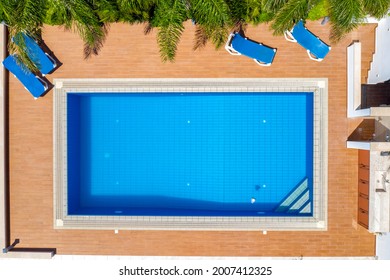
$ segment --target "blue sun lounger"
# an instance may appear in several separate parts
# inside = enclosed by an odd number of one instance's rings
[[[270,66],[272,63],[276,53],[276,49],[266,46],[260,43],[255,42],[246,38],[242,36],[238,33],[231,33],[225,46],[225,48],[230,54],[235,55],[244,55],[248,57],[253,59],[256,63],[262,66]]]
[[[328,53],[332,47],[329,46],[316,36],[307,29],[304,25],[302,19],[289,31],[284,31],[284,35],[287,40],[291,42],[296,42],[306,49],[308,54],[309,58],[316,61],[322,61]]]
[[[16,44],[18,44],[18,36],[23,36],[27,49],[26,52],[28,56],[42,74],[43,75],[47,74],[54,70],[57,66],[57,64],[55,60],[48,54],[41,49],[41,48],[34,39],[24,33],[18,33],[13,39]]]
[[[15,57],[13,55],[9,55],[3,62],[4,67],[10,71],[24,86],[34,97],[35,99],[39,97],[46,92],[48,88],[48,84],[41,78],[33,74],[26,66],[18,64]]]

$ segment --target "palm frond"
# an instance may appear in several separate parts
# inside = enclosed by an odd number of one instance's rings
[[[27,49],[26,44],[24,38],[21,34],[20,32],[15,33],[11,28],[12,32],[11,31],[10,34],[14,33],[15,35],[10,36],[8,47],[9,52],[14,55],[18,64],[22,65],[21,69],[27,68],[33,72],[38,72],[38,67],[41,65],[36,65],[30,58],[27,54]],[[14,42],[18,42],[17,44]]]
[[[115,22],[118,20],[119,16],[119,12],[118,7],[116,1],[110,0],[90,0],[92,4],[93,8],[98,16],[100,21],[105,23],[109,23]]]
[[[263,2],[262,0],[247,0],[247,5],[244,20],[248,23],[255,24],[255,25],[263,22],[267,22],[271,21],[272,17],[273,17],[274,13],[269,11],[264,7]]]
[[[64,28],[70,29],[72,25],[72,22],[69,14],[66,7],[61,1],[53,0],[46,0],[47,11],[46,12],[44,20],[44,23],[50,25],[58,25],[66,27]]]
[[[43,23],[43,17],[45,13],[45,9],[44,0],[22,0],[24,1],[19,1],[16,7],[14,20],[11,24],[16,27],[19,27],[22,31],[22,29],[30,31],[31,30],[36,30],[41,28]]]
[[[244,21],[244,22],[252,24],[257,24],[271,20],[273,14],[267,11],[263,7],[262,0],[245,0],[241,1],[231,0],[225,0],[225,1],[229,8],[232,20],[235,23]]]
[[[3,12],[0,6],[0,22],[6,22],[7,19],[5,14]]]
[[[84,56],[87,60],[92,55],[98,55],[100,51],[103,47],[104,43],[110,27],[110,23],[104,23],[99,26],[88,30],[85,34],[86,36],[83,38],[88,40],[84,42]]]
[[[364,22],[365,15],[362,4],[361,0],[346,0],[342,1],[334,0],[329,0],[329,4],[331,24],[331,31],[330,38],[332,42],[337,42],[347,34],[356,28],[362,23]]]
[[[216,49],[218,49],[223,46],[226,42],[229,33],[227,28],[223,26],[219,26],[221,27],[217,27],[212,30],[210,38]]]
[[[106,37],[107,31],[107,25],[101,22],[92,5],[93,3],[88,0],[46,0],[59,10],[51,12],[56,15],[56,20],[63,23],[61,24],[67,28],[71,28],[77,31],[84,43],[84,57],[88,58],[93,54],[97,55],[102,47]]]
[[[9,34],[8,47],[9,52],[16,55],[18,62],[23,64],[32,71],[37,71],[37,65],[35,65],[27,55],[26,46],[23,36],[21,36],[21,32],[24,32],[35,39],[39,39],[41,35],[41,31],[43,24],[43,16],[45,13],[45,6],[43,0],[25,0],[21,1],[11,0],[6,3],[2,3],[1,9],[2,8],[8,27]],[[15,35],[17,38],[14,40]],[[17,40],[18,44],[15,43]]]
[[[104,24],[93,26],[88,26],[78,22],[76,24],[78,31],[82,38],[84,42],[84,56],[87,60],[91,55],[98,55],[100,51],[104,44],[106,37],[108,29],[108,25]]]
[[[264,9],[268,12],[275,13],[279,12],[279,11],[283,6],[289,2],[289,0],[271,0],[273,1],[267,0],[262,0],[263,5]]]
[[[301,19],[306,19],[309,9],[308,0],[291,0],[281,8],[276,14],[273,21],[272,26],[275,35],[281,35],[286,30],[290,29],[295,23]]]
[[[246,15],[248,7],[248,2],[257,1],[262,1],[260,0],[245,0],[241,1],[231,0],[227,0],[223,1],[227,4],[230,14],[230,18],[231,17],[233,22],[241,21]]]
[[[14,20],[13,19],[14,15],[13,11],[14,12],[16,5],[17,4],[16,1],[10,1],[4,2],[6,1],[0,1],[0,12],[1,20],[5,22],[7,25],[11,25]]]
[[[162,1],[159,1],[154,14],[152,21],[152,26],[158,27],[159,29],[157,36],[157,40],[160,47],[160,54],[163,61],[173,61],[175,57],[176,52],[179,41],[184,28],[183,22],[187,20],[187,9],[185,3],[181,0],[166,0]]]
[[[308,14],[308,18],[306,19],[313,20],[317,20],[325,17],[328,16],[329,7],[329,3],[328,0],[311,0],[309,5],[310,10]]]
[[[156,2],[159,0],[116,0],[118,6],[120,10],[124,11],[131,12],[141,11],[146,9],[150,7],[151,5],[156,4]]]
[[[132,23],[139,23],[146,22],[150,19],[152,14],[154,13],[154,9],[157,4],[158,0],[116,0],[119,12],[119,20],[122,21]]]
[[[378,19],[380,19],[384,17],[389,11],[390,7],[390,0],[374,0],[376,1],[370,0],[362,0],[364,12]]]
[[[232,24],[232,20],[230,11],[228,6],[224,0],[190,0],[190,6],[191,14],[196,22],[200,24],[214,27],[218,27],[230,25]]]
[[[189,0],[190,4],[190,13],[197,24],[193,49],[198,49],[206,45],[207,41],[211,40],[217,49],[225,43],[228,34],[228,30],[232,28],[236,22],[240,20],[240,8],[234,7],[232,2],[221,0]],[[228,4],[232,5],[232,11]]]

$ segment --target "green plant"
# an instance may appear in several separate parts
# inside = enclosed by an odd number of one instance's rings
[[[64,26],[65,29],[74,30],[80,35],[84,43],[84,54],[85,58],[89,58],[93,54],[97,54],[102,47],[105,40],[108,29],[107,28],[107,22],[101,21],[92,3],[97,1],[79,0],[46,0],[46,2],[48,9],[45,20],[46,23]]]
[[[159,28],[157,36],[157,40],[160,47],[160,51],[162,60],[165,61],[169,60],[171,61],[174,59],[179,41],[184,28],[183,22],[188,19],[187,14],[187,9],[184,1],[180,0],[166,0],[162,1],[159,1],[151,20],[151,25]]]
[[[233,24],[232,14],[230,8],[227,3],[223,0],[191,0],[190,11],[193,21],[196,22],[197,27],[194,48],[198,48],[204,45],[210,39],[217,49],[222,46],[227,38],[228,33]]]
[[[310,20],[314,21],[322,18],[326,16],[328,16],[329,4],[328,0],[320,0],[318,4],[314,5],[310,11],[309,11],[307,19]]]

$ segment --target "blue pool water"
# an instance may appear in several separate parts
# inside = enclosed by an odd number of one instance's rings
[[[126,215],[187,216],[312,216],[313,162],[313,93],[120,93],[79,94],[69,93],[67,99],[68,193],[68,215]]]

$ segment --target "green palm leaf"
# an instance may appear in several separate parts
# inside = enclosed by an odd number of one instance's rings
[[[210,39],[216,48],[220,48],[226,41],[228,34],[228,30],[234,26],[234,11],[241,10],[230,10],[229,5],[223,0],[189,0],[190,6],[190,14],[192,15],[192,19],[197,23],[197,27],[195,35],[194,50],[203,47]],[[235,20],[239,20],[237,14]],[[237,12],[238,16],[241,12]]]
[[[116,22],[118,20],[119,16],[119,10],[116,1],[112,0],[90,0],[92,4],[94,10],[98,16],[100,21],[106,23]]]
[[[364,11],[368,14],[379,19],[384,17],[388,12],[390,8],[390,0],[362,0],[363,6]]]
[[[118,8],[120,15],[120,21],[123,21],[131,23],[135,23],[144,22],[150,20],[154,8],[159,0],[116,0]]]
[[[262,0],[264,9],[269,12],[274,13],[280,12],[279,11],[280,9],[286,5],[289,0]]]
[[[253,24],[258,24],[264,22],[270,21],[272,17],[272,13],[266,11],[263,5],[263,0],[245,0],[241,1],[231,0],[225,0],[228,6],[231,13],[232,18],[235,23],[242,22]]]
[[[184,29],[183,22],[187,20],[187,9],[185,3],[181,0],[163,0],[159,1],[152,19],[152,26],[160,28],[157,35],[157,40],[160,47],[160,51],[161,57],[163,61],[172,61],[174,60],[178,44],[180,40],[181,35]]]
[[[274,34],[279,35],[283,34],[285,30],[290,29],[295,23],[301,19],[306,19],[309,9],[309,4],[310,4],[308,0],[289,0],[276,14],[273,21],[272,25],[273,31],[274,29]]]
[[[116,0],[118,7],[123,11],[133,12],[140,11],[144,10],[155,4],[159,0]]]
[[[221,26],[232,25],[231,14],[228,6],[225,1],[221,0],[189,0],[190,6],[191,14],[196,22],[202,25],[205,25],[215,27]]]
[[[338,41],[346,34],[350,32],[356,28],[364,22],[365,15],[362,4],[361,0],[346,0],[342,1],[336,0],[329,0],[330,8],[329,6],[330,11],[331,25],[332,25],[330,39],[334,42]]]
[[[273,13],[266,10],[266,9],[263,5],[263,1],[261,0],[247,0],[247,11],[246,9],[244,20],[249,23],[254,24],[259,24],[259,23],[271,21],[273,16]]]
[[[317,20],[325,17],[328,16],[329,4],[328,0],[321,0],[319,1],[314,1],[317,3],[313,3],[313,4],[309,12],[308,17],[309,20]]]
[[[6,23],[19,31],[24,30],[29,30],[40,29],[43,23],[43,18],[45,13],[44,4],[44,0],[10,0],[2,4],[2,5],[7,16],[7,20]]]
[[[12,38],[21,32],[25,32],[36,39],[40,39],[42,24],[43,26],[43,19],[45,12],[44,0],[10,0],[6,2],[2,2],[0,6],[1,12],[4,16],[4,20],[8,27],[9,34],[8,47],[9,52],[17,55],[18,61],[24,64],[33,71],[37,70],[37,68],[27,55],[26,48],[23,37],[21,35],[18,41],[18,45],[15,44]]]
[[[100,21],[98,16],[94,10],[91,2],[87,0],[46,0],[49,6],[51,7],[50,12],[51,16],[55,19],[56,24],[60,24],[69,29],[73,29],[78,32],[84,43],[84,56],[87,58],[94,54],[96,55],[102,47],[106,37],[107,27],[104,23]]]

